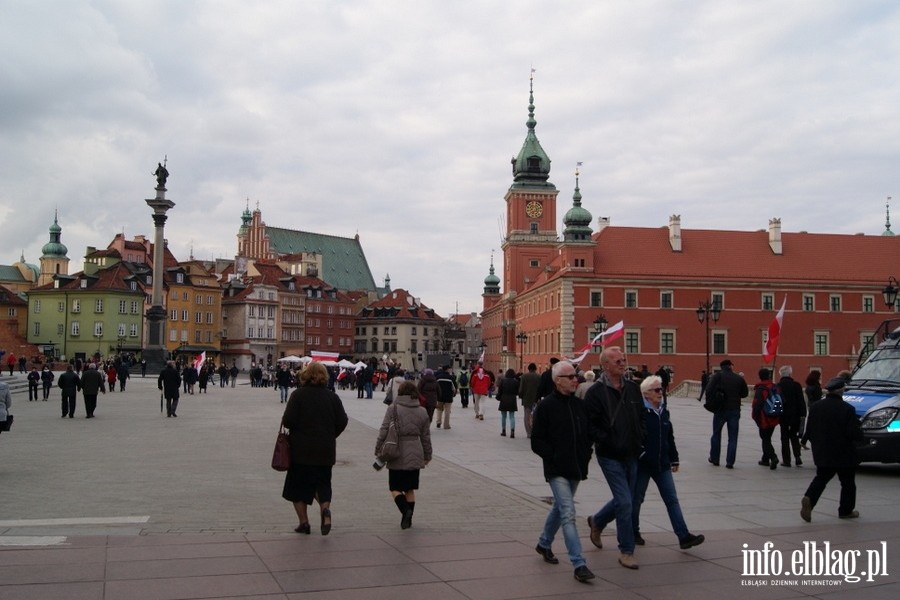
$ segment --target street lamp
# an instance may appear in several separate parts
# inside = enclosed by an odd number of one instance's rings
[[[594,336],[588,341],[593,341],[593,337],[595,337],[605,332],[608,326],[608,322],[605,316],[601,313],[593,322],[593,328]],[[593,352],[599,352],[602,347],[600,344],[596,346],[591,348]]]
[[[886,287],[882,291],[884,301],[886,306],[890,309],[894,308],[896,304],[900,285],[895,277],[890,276]]]
[[[520,371],[524,370],[523,369],[524,353],[524,347],[528,339],[527,335],[523,332],[521,332],[515,336],[517,343],[517,350],[518,346],[522,346],[522,351],[520,357]]]
[[[710,375],[710,322],[718,322],[722,309],[717,301],[701,301],[696,311],[698,322],[706,324],[705,336],[706,338],[706,372]]]

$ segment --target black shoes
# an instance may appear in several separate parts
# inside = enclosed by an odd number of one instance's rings
[[[680,540],[680,549],[685,550],[701,544],[705,541],[705,536],[699,535],[688,534],[684,539]]]
[[[811,522],[812,505],[811,500],[808,496],[804,496],[801,500],[801,509],[800,514],[802,519],[806,522]]]
[[[586,582],[596,577],[586,566],[583,565],[576,568],[574,572],[574,578],[580,582]]]
[[[311,532],[311,528],[309,522],[298,525],[294,530],[296,533],[305,534],[309,535]]]
[[[711,458],[708,458],[708,462],[714,466],[718,466],[720,465],[719,461],[715,461]]]
[[[321,533],[324,537],[329,534],[332,526],[331,521],[331,513],[330,509],[326,508],[321,510]],[[329,521],[326,523],[326,519]]]
[[[639,533],[635,533],[634,536],[634,541],[635,545],[641,546],[645,546],[645,541]]]
[[[849,513],[843,515],[839,515],[840,520],[841,519],[849,519],[858,518],[859,516],[859,512],[855,510],[854,510]]]
[[[401,520],[401,529],[409,529],[412,524],[413,510],[409,508],[403,513]]]
[[[544,561],[550,564],[559,564],[559,559],[555,557],[555,556],[550,548],[544,548],[538,544],[535,548],[536,552],[542,556]],[[576,568],[576,579],[577,577],[577,570]],[[582,568],[587,568],[585,567],[579,567]],[[593,574],[590,575],[593,577]]]

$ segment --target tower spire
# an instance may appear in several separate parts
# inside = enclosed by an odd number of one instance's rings
[[[547,182],[549,175],[551,161],[543,149],[535,133],[536,124],[533,85],[535,68],[532,68],[529,80],[529,100],[526,138],[518,155],[511,160],[514,181],[525,185],[547,187],[553,187]]]
[[[886,230],[881,234],[884,236],[895,236],[894,232],[891,231],[890,224],[890,206],[891,196],[888,196],[886,203],[886,220],[885,224]]]

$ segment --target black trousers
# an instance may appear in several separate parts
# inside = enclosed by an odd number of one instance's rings
[[[772,443],[772,439],[775,429],[774,427],[770,428],[759,428],[759,433],[762,443],[762,462],[770,463],[773,461],[777,462],[778,458]]]
[[[36,402],[38,399],[38,390],[39,390],[37,382],[29,382],[28,386],[29,392],[29,401],[35,400]]]
[[[166,407],[167,415],[170,416],[176,413],[179,399],[178,394],[173,397],[166,397]]]
[[[786,466],[790,466],[792,453],[795,459],[799,461],[801,459],[800,436],[800,426],[799,422],[792,424],[781,422],[780,427],[782,461]]]
[[[96,408],[97,404],[97,394],[84,394],[84,399],[86,414],[87,416],[92,417]]]
[[[52,384],[50,383],[43,383],[43,400],[47,400],[50,394],[50,392]]]
[[[75,411],[76,403],[76,390],[72,390],[70,391],[63,389],[62,393],[61,402],[62,416],[73,416]]]
[[[810,497],[811,505],[815,506],[830,480],[837,474],[841,485],[841,489],[838,513],[840,517],[849,514],[854,510],[856,501],[855,467],[828,467],[818,466],[816,474],[806,491],[805,496]]]

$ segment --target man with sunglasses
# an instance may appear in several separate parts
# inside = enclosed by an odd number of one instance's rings
[[[601,364],[603,372],[597,381],[586,393],[585,402],[588,414],[591,437],[594,443],[598,461],[613,495],[612,499],[594,515],[588,517],[588,524],[591,530],[590,538],[595,547],[602,548],[601,534],[604,527],[615,519],[620,556],[617,562],[629,569],[638,569],[639,565],[634,557],[635,539],[632,524],[632,509],[637,473],[637,459],[641,455],[644,436],[643,401],[639,386],[625,376],[626,361],[623,353],[619,347],[608,347],[601,353]]]
[[[595,577],[586,565],[576,525],[576,514],[574,498],[579,483],[587,478],[591,454],[591,444],[587,414],[583,402],[574,395],[578,383],[574,366],[569,361],[559,361],[552,367],[551,374],[555,389],[541,400],[535,411],[531,435],[531,450],[542,458],[544,475],[551,488],[554,500],[535,550],[547,563],[559,564],[550,547],[558,530],[562,527],[563,537],[571,563],[575,568],[573,577],[580,582],[586,582]]]

